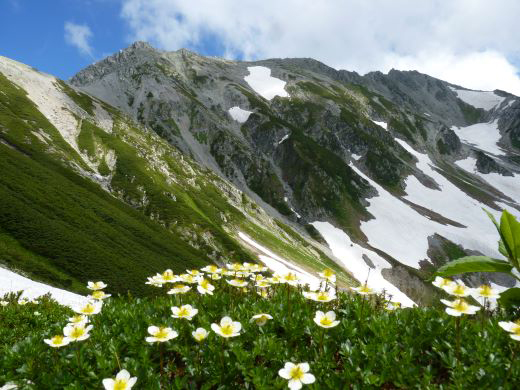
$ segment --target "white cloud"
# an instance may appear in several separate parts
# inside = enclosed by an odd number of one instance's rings
[[[90,56],[91,58],[93,55],[93,50],[89,42],[89,41],[93,34],[90,29],[87,25],[76,24],[71,22],[66,22],[64,26],[65,33],[64,37],[66,42],[71,45],[77,48],[81,54]]]
[[[520,94],[520,80],[513,62],[520,62],[520,50],[517,41],[520,31],[516,16],[520,14],[520,2],[515,0],[454,0],[450,1],[432,0],[330,0],[317,2],[313,0],[219,0],[123,0],[122,16],[132,31],[131,39],[147,40],[164,49],[173,50],[186,46],[201,49],[209,41],[216,40],[226,56],[250,59],[276,57],[313,57],[331,66],[365,73],[372,70],[415,69],[458,84],[478,89],[501,89]]]

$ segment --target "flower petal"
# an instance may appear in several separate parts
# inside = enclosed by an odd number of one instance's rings
[[[310,384],[315,382],[315,378],[313,374],[307,373],[306,373],[301,380],[302,383],[306,384]]]

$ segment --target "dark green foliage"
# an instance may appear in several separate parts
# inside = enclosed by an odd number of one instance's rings
[[[475,106],[470,105],[459,99],[458,98],[457,103],[463,115],[467,125],[470,125],[481,122],[485,114],[485,110],[478,108],[473,107]]]
[[[106,302],[100,314],[94,317],[90,338],[56,350],[47,346],[42,340],[61,333],[71,312],[50,303],[20,306],[14,303],[0,309],[0,321],[21,330],[15,333],[3,331],[0,341],[0,384],[8,381],[31,380],[37,388],[68,388],[75,389],[100,388],[103,379],[113,377],[120,369],[118,363],[138,378],[136,388],[159,390],[161,377],[161,348],[164,362],[163,382],[171,389],[206,388],[236,389],[240,388],[277,389],[287,388],[287,382],[277,374],[286,362],[308,362],[316,381],[309,389],[375,388],[406,389],[416,388],[441,389],[461,388],[488,389],[494,388],[513,389],[520,380],[520,361],[514,357],[518,346],[496,323],[500,320],[510,320],[502,313],[482,318],[478,315],[461,319],[461,360],[457,360],[455,319],[440,310],[419,308],[385,312],[379,296],[367,300],[341,292],[339,300],[326,304],[305,300],[296,289],[291,288],[289,307],[287,286],[278,285],[271,300],[260,299],[254,292],[242,293],[222,281],[216,283],[215,296],[197,296],[193,291],[182,297],[183,303],[189,303],[199,309],[199,313],[190,321],[171,318],[170,306],[177,305],[176,299],[162,295],[153,299],[113,298]],[[243,325],[241,335],[225,341],[210,330],[210,324],[218,322],[226,314]],[[145,342],[149,325],[168,325],[179,333],[178,337],[159,346]],[[324,330],[312,321],[316,310],[335,310],[340,323],[337,327]],[[199,326],[211,331],[209,337],[199,345],[192,339],[191,332]],[[274,318],[261,328],[248,320],[257,313],[270,313]],[[32,314],[37,310],[42,314],[37,317]]]

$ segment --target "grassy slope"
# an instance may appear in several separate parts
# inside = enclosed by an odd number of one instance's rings
[[[111,175],[110,187],[119,199],[102,190],[100,186],[81,176],[60,161],[72,162],[86,171],[92,172],[81,156],[74,151],[22,91],[0,74],[0,131],[0,171],[5,173],[0,176],[0,263],[29,274],[32,278],[60,287],[82,292],[85,281],[97,277],[105,279],[119,292],[130,291],[143,294],[142,284],[135,282],[147,275],[169,268],[181,271],[211,259],[253,261],[252,254],[243,248],[227,231],[234,226],[243,226],[252,231],[257,230],[256,225],[245,219],[243,213],[231,205],[218,187],[224,184],[215,176],[186,161],[165,142],[136,127],[109,106],[103,107],[112,115],[115,125],[112,134],[106,133],[87,118],[82,120],[78,141],[79,149],[96,164],[101,175]],[[269,244],[274,251],[279,247],[290,248],[290,259],[300,263],[313,263],[308,249],[300,242],[287,243],[278,236],[284,231],[280,228],[278,233],[271,233],[268,239],[261,235],[253,235],[260,243]],[[73,92],[59,83],[59,87],[88,112],[94,108],[90,97]],[[152,156],[165,165],[174,179],[170,181],[151,164]],[[118,157],[112,172],[103,158],[110,149]],[[51,148],[35,136],[35,131],[46,136]],[[321,260],[311,267],[322,269]],[[224,227],[223,214],[228,222]]]

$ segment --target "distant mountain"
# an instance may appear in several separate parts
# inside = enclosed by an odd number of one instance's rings
[[[474,91],[416,72],[369,73],[365,75],[334,69],[312,59],[273,59],[247,63],[207,57],[183,49],[173,52],[160,51],[141,41],[86,68],[65,83],[3,58],[0,67],[10,92],[1,96],[6,107],[19,99],[32,111],[26,115],[19,107],[11,110],[22,125],[13,142],[13,131],[0,116],[0,138],[12,147],[3,147],[20,160],[37,146],[42,160],[29,159],[33,164],[66,171],[82,189],[88,188],[151,230],[144,235],[134,228],[124,228],[109,209],[94,214],[103,216],[101,244],[113,252],[118,250],[102,240],[117,242],[108,231],[117,225],[122,241],[142,245],[143,255],[129,256],[125,244],[110,267],[131,275],[172,264],[180,270],[205,259],[220,262],[239,258],[254,260],[259,253],[265,261],[287,262],[308,272],[308,277],[326,264],[342,269],[343,283],[350,284],[349,275],[386,291],[407,304],[432,302],[436,293],[425,280],[438,265],[472,252],[498,256],[496,231],[481,208],[497,214],[504,208],[520,215],[520,98],[502,91]],[[39,255],[65,275],[81,275],[80,271],[62,267],[75,259],[77,268],[88,262],[75,251],[66,261],[37,245],[5,228],[4,217],[0,216],[0,226],[20,249]],[[71,198],[76,188],[49,201],[55,220],[76,220],[73,215],[61,215],[58,205]],[[513,279],[479,274],[465,280],[470,284],[488,280],[503,286],[513,286]],[[97,222],[87,227],[73,226],[72,236],[98,229]],[[20,172],[0,180],[14,194],[11,183],[19,181]],[[34,236],[48,228],[26,222],[25,229],[31,228]],[[46,121],[45,126],[23,122],[33,115]],[[40,194],[49,191],[46,180],[41,180]],[[21,212],[10,217],[14,224],[25,214]],[[49,140],[38,132],[49,127]]]
[[[247,196],[227,182],[180,152],[147,128],[137,123],[103,101],[81,92],[56,78],[14,61],[0,56],[0,265],[58,287],[81,292],[86,280],[105,280],[114,292],[150,293],[151,289],[143,284],[147,277],[170,268],[179,273],[213,262],[254,261],[265,252],[260,245],[276,248],[276,252],[301,272],[310,276],[323,267],[333,267],[339,272],[345,285],[354,280],[324,253],[328,249],[320,244],[307,241],[287,225],[269,216]]]

